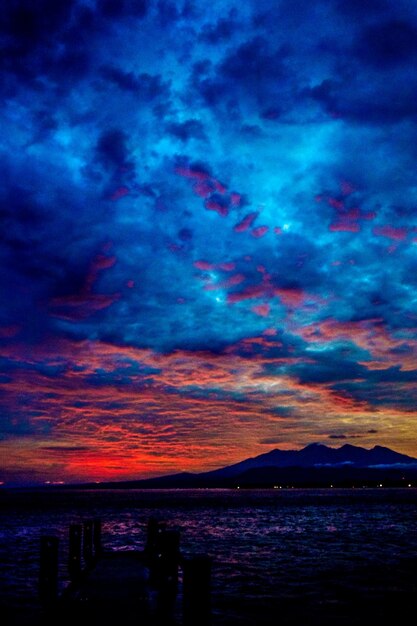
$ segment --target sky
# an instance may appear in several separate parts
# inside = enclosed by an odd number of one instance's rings
[[[417,104],[417,6],[410,0],[210,0],[9,0],[0,7],[1,122],[0,285],[0,477],[4,485],[134,479],[184,471],[208,471],[275,448],[298,449],[309,443],[383,445],[417,457]]]

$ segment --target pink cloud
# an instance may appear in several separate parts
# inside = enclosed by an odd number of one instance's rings
[[[236,264],[232,262],[227,262],[229,263],[223,263],[219,264],[219,268],[222,270],[227,272],[235,270]]]
[[[268,328],[264,330],[262,334],[266,336],[276,336],[277,334],[277,329],[275,328]]]
[[[224,194],[227,192],[227,189],[225,185],[224,185],[219,181],[215,179],[212,179],[215,188],[219,193]]]
[[[114,193],[110,196],[110,200],[115,201],[119,200],[120,199],[129,194],[129,189],[123,186],[118,188],[114,191]]]
[[[266,290],[264,284],[256,285],[249,286],[241,292],[236,292],[228,295],[228,303],[234,303],[250,299],[262,297],[266,295],[265,292]]]
[[[204,260],[199,260],[195,262],[194,261],[194,266],[198,269],[205,271],[215,270],[215,265],[211,264],[208,262]]]
[[[97,281],[99,272],[106,270],[114,266],[116,262],[116,257],[99,254],[92,260],[82,288],[78,293],[52,298],[49,303],[52,315],[63,319],[74,320],[84,319],[92,315],[96,312],[109,307],[120,298],[120,293],[107,294],[93,293],[93,287]]]
[[[268,232],[269,228],[268,226],[259,226],[251,231],[252,236],[253,236],[256,238],[260,238],[262,237]]]
[[[339,220],[341,221],[330,223],[329,230],[333,232],[358,232],[361,230],[360,225],[356,222],[352,222],[343,220]]]
[[[338,198],[329,197],[327,200],[329,205],[338,210],[339,211],[343,211],[345,207],[344,202],[341,200],[336,199]]]
[[[232,205],[235,206],[240,206],[242,198],[240,194],[236,192],[232,192],[230,196],[230,200]]]
[[[292,308],[301,306],[308,295],[303,290],[299,289],[285,288],[279,288],[275,289],[275,293],[280,299],[283,304],[288,307]]]
[[[241,274],[236,274],[232,276],[226,282],[227,286],[234,286],[240,284],[246,280],[246,279],[245,275]]]
[[[220,289],[226,289],[233,286],[240,284],[246,280],[246,277],[242,274],[237,274],[224,281],[215,284],[211,283],[206,285],[204,288],[205,291],[214,291]]]
[[[214,190],[213,183],[209,180],[205,179],[200,181],[199,181],[193,186],[193,190],[195,194],[201,196],[199,197],[207,198]]]
[[[206,180],[210,178],[210,176],[205,170],[194,167],[188,166],[176,167],[175,171],[177,174],[186,178],[201,180]]]
[[[252,307],[252,311],[256,313],[256,314],[260,316],[265,317],[269,316],[270,312],[270,305],[268,304],[261,304]]]
[[[390,225],[386,225],[381,227],[376,227],[372,230],[375,235],[382,236],[395,240],[399,241],[404,240],[407,236],[407,229],[401,227],[397,228]]]
[[[216,212],[223,217],[227,216],[229,211],[227,207],[221,202],[212,198],[209,198],[205,200],[205,207],[207,210],[211,210]]]
[[[257,212],[252,212],[247,215],[238,223],[234,226],[234,231],[237,232],[243,232],[249,229],[252,225],[259,213]]]
[[[377,216],[374,211],[364,212],[358,207],[349,207],[344,203],[349,201],[348,196],[355,191],[354,187],[346,181],[341,181],[341,189],[345,198],[342,199],[335,197],[320,195],[315,198],[317,202],[319,202],[325,199],[330,206],[335,209],[337,216],[335,220],[329,225],[329,231],[334,232],[350,232],[355,233],[360,231],[361,229],[359,222],[361,220],[371,220]]]

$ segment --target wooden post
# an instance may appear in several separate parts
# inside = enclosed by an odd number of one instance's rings
[[[159,562],[161,558],[161,546],[162,536],[165,532],[166,528],[166,524],[157,520],[156,518],[152,517],[148,519],[146,542],[144,552],[147,564],[150,570],[152,580],[159,567]]]
[[[83,529],[83,554],[85,565],[87,566],[91,565],[93,558],[93,524],[92,520],[88,520],[84,522]]]
[[[150,518],[148,525],[148,531],[145,549],[145,554],[147,563],[150,570],[150,578],[151,584],[155,587],[159,587],[173,582],[177,583],[178,577],[179,551],[179,540],[180,536],[178,531],[166,529],[166,524],[159,522],[154,518]]]
[[[164,527],[158,537],[158,550],[151,570],[151,582],[157,590],[156,605],[156,612],[157,624],[166,625],[174,623],[174,616],[178,587],[178,571],[180,555],[179,551],[180,535],[179,531],[173,530],[166,530]]]
[[[179,531],[173,530],[165,530],[160,536],[160,565],[161,575],[165,583],[178,583],[178,578],[179,553],[180,539],[180,535]]]
[[[211,622],[211,567],[212,563],[211,558],[207,555],[200,555],[189,558],[183,560],[183,622],[184,626],[208,626]]]
[[[39,586],[39,593],[42,604],[46,606],[53,604],[57,600],[58,594],[58,554],[59,538],[52,536],[42,536],[40,542],[40,563]]]
[[[81,555],[82,533],[82,526],[79,524],[71,524],[69,528],[69,553],[68,568],[70,579],[73,582],[79,579],[81,572]]]
[[[95,519],[93,523],[93,536],[94,556],[96,561],[101,556],[102,552],[101,529],[102,531],[101,523],[101,519]]]
[[[145,550],[151,552],[154,548],[157,540],[158,530],[158,522],[156,518],[150,517],[148,521],[147,528],[147,536],[146,541]]]

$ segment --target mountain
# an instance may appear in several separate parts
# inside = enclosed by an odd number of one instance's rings
[[[369,467],[391,465],[404,465],[417,464],[417,459],[396,452],[386,447],[376,446],[370,450],[360,447],[346,444],[339,448],[331,448],[321,443],[313,443],[300,450],[293,450],[285,451],[277,449],[223,468],[202,474],[208,478],[229,478],[238,476],[246,471],[261,468],[280,468],[297,467],[304,468],[333,466],[334,467],[346,465],[352,467]]]
[[[283,450],[275,449],[255,457],[213,471],[196,474],[186,472],[177,474],[142,480],[82,485],[91,488],[185,488],[228,487],[244,486],[249,487],[268,487],[277,485],[290,486],[356,486],[383,484],[393,486],[401,486],[417,482],[417,459],[394,451],[385,447],[375,446],[371,449],[346,444],[339,448],[331,448],[323,444],[313,443],[300,450]]]

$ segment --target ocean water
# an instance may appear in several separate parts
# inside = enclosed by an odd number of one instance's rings
[[[60,537],[60,588],[69,583],[66,569],[68,524],[99,517],[103,525],[103,545],[110,550],[142,549],[144,543],[147,521],[151,515],[181,531],[181,549],[184,554],[209,553],[213,559],[212,601],[214,626],[270,626],[278,624],[310,625],[392,623],[401,608],[413,603],[417,587],[417,489],[408,489],[294,490],[138,490],[4,491],[0,492],[0,610],[16,623],[29,624],[37,606],[39,543],[41,534],[52,534]]]

